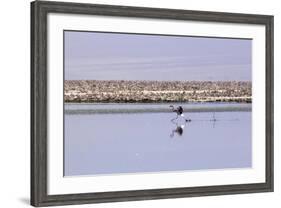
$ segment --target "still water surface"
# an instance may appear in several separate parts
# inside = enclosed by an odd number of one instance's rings
[[[143,112],[133,113],[82,113],[84,114],[77,113],[73,114],[65,113],[64,168],[64,176],[131,173],[148,172],[175,171],[211,169],[242,168],[249,168],[252,164],[251,111],[225,111],[221,112],[190,112],[184,114],[193,121],[187,123],[182,119],[178,119],[173,122],[170,120],[175,117],[175,113],[171,112],[153,112],[147,113]],[[212,121],[214,117],[217,121]]]

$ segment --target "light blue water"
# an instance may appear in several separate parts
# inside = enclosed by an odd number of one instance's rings
[[[171,122],[171,119],[175,117],[175,114],[171,112],[146,113],[82,114],[65,114],[65,153],[64,151],[65,162],[64,172],[65,176],[107,174],[172,171],[211,169],[240,168],[249,168],[252,164],[251,111],[232,111],[230,112],[218,112],[214,114],[211,112],[193,112],[184,114],[193,121],[186,123],[181,119]],[[211,121],[215,115],[216,121]]]
[[[171,112],[171,108],[168,106],[172,105],[176,106],[181,105],[184,109],[185,112],[196,112],[225,111],[250,111],[252,106],[251,103],[217,103],[212,103],[101,103],[103,104],[95,103],[69,103],[65,105],[65,112],[68,114],[94,114],[103,113],[101,114],[110,113],[138,113],[136,112],[142,113]]]

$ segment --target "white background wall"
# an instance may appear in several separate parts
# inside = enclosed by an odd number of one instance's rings
[[[30,32],[30,8],[29,1],[24,0],[0,1],[0,4],[0,104],[0,207],[29,207],[29,193],[30,145],[30,112],[29,108],[30,100],[30,42],[29,38]],[[83,0],[82,2],[123,5],[157,7],[181,9],[202,10],[247,13],[268,14],[275,15],[275,107],[275,193],[269,193],[249,194],[237,195],[219,196],[192,198],[157,200],[149,201],[113,203],[89,205],[78,205],[72,207],[90,207],[105,208],[114,207],[121,208],[134,207],[138,208],[143,207],[214,207],[218,208],[223,207],[233,208],[242,207],[280,207],[281,197],[281,181],[279,176],[281,175],[281,145],[280,116],[281,110],[280,106],[281,102],[281,97],[278,91],[281,87],[280,59],[281,49],[280,39],[281,35],[281,7],[278,0],[257,0],[255,1],[245,0],[159,0]]]

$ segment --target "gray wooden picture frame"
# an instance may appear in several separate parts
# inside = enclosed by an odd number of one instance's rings
[[[93,203],[156,199],[200,196],[230,194],[265,192],[273,192],[273,98],[273,16],[261,15],[213,12],[164,9],[134,7],[73,3],[39,1],[35,1],[31,3],[31,205],[36,206],[45,206],[75,204]],[[258,183],[231,185],[177,188],[145,190],[86,193],[59,195],[48,195],[47,190],[47,113],[47,72],[47,15],[50,13],[73,14],[100,15],[147,18],[200,21],[234,23],[265,25],[266,30],[266,96],[265,100],[266,104],[266,183]]]

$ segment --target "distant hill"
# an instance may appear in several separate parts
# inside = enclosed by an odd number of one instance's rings
[[[252,83],[243,81],[219,81],[215,82],[207,81],[136,81],[112,80],[108,81],[90,80],[65,80],[64,85],[64,98],[65,102],[106,102],[115,103],[113,102],[126,103],[173,102],[234,102],[251,103],[252,99]]]

